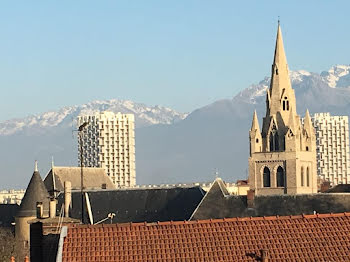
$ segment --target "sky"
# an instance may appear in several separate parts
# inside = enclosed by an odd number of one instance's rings
[[[78,1],[25,1],[0,1],[0,121],[58,109],[64,106],[83,104],[94,100],[115,99],[131,100],[151,105],[163,105],[186,113],[220,99],[231,98],[243,89],[269,75],[273,56],[278,16],[280,17],[287,58],[291,70],[306,70],[319,73],[336,64],[350,64],[350,20],[348,16],[350,1],[311,0],[307,1],[269,1],[197,0],[157,1],[153,0],[117,1]]]

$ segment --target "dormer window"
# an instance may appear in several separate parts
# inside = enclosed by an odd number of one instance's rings
[[[284,97],[282,104],[283,108],[283,111],[289,111],[289,101],[287,97]]]

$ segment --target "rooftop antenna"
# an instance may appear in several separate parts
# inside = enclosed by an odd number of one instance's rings
[[[217,179],[219,177],[219,173],[218,168],[215,168],[214,175],[215,175],[215,179]]]

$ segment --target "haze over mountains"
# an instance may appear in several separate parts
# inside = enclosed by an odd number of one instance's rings
[[[265,94],[271,80],[267,77],[262,81],[243,90],[231,99],[220,100],[204,107],[198,109],[189,114],[180,113],[168,108],[158,106],[152,107],[130,101],[111,100],[105,101],[96,101],[80,106],[65,107],[55,112],[50,112],[21,119],[13,119],[0,123],[0,153],[2,168],[2,181],[0,189],[9,188],[25,188],[32,174],[34,160],[38,159],[41,175],[45,176],[51,163],[51,156],[54,156],[56,165],[77,165],[76,137],[72,138],[72,123],[78,114],[107,110],[125,113],[134,113],[136,120],[136,171],[138,184],[191,182],[196,181],[210,181],[214,179],[214,173],[217,168],[221,177],[229,182],[247,176],[248,143],[248,134],[254,109],[257,110],[260,123],[265,111]],[[292,84],[296,94],[298,112],[303,117],[307,107],[311,114],[318,112],[329,112],[340,115],[349,115],[350,109],[350,65],[339,65],[319,74],[300,70],[290,72]]]

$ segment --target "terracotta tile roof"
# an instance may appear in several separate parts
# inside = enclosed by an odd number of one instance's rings
[[[238,218],[192,221],[147,223],[136,223],[104,225],[75,225],[68,227],[68,232],[63,244],[62,261],[66,262],[85,261],[190,261],[261,261],[261,251],[266,250],[269,261],[350,261],[350,213],[341,213],[333,214],[275,217]]]

